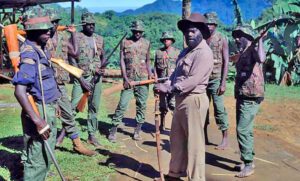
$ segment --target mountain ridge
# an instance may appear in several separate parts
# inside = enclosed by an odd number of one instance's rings
[[[228,25],[234,23],[234,7],[232,3],[231,5],[231,0],[213,0],[215,1],[207,0],[192,0],[192,11],[196,11],[202,14],[206,12],[212,11],[216,11],[218,13],[220,20],[224,23]],[[152,3],[148,4],[134,10],[131,9],[115,14],[119,16],[128,15],[136,15],[153,12],[164,12],[176,14],[181,15],[182,11],[182,1],[178,0],[157,0]],[[267,0],[250,0],[252,1],[244,0],[239,0],[238,2],[241,8],[244,19],[247,20],[258,17],[261,14],[262,10],[271,5]],[[256,9],[256,11],[253,10]]]

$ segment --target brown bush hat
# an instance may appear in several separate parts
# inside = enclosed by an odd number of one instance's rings
[[[203,36],[204,39],[208,39],[210,36],[210,32],[207,25],[206,26],[207,20],[204,16],[197,12],[192,12],[194,13],[191,13],[190,17],[186,19],[181,19],[183,20],[178,21],[177,25],[179,29],[183,32],[183,30],[187,27],[188,24],[192,24],[198,28],[201,32]]]

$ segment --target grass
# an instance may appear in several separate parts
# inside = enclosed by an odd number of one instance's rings
[[[15,97],[14,96],[14,87],[8,84],[4,85],[6,86],[1,86],[0,100],[0,104],[7,103],[16,103],[17,101]]]
[[[279,129],[278,128],[271,125],[264,125],[258,124],[254,124],[254,128],[260,130],[269,131],[273,132],[271,131],[275,131]]]
[[[66,138],[64,141],[63,146],[56,150],[55,153],[57,160],[60,165],[63,172],[68,180],[99,180],[103,181],[108,180],[116,173],[114,169],[104,164],[110,157],[109,154],[99,154],[98,156],[91,158],[74,153],[72,143],[70,139]],[[22,148],[22,128],[20,118],[21,108],[1,108],[0,113],[0,180],[9,180],[14,174],[13,169],[20,156]],[[271,101],[280,101],[283,99],[300,100],[299,94],[300,90],[300,87],[283,87],[266,84],[266,100]],[[98,133],[96,136],[104,146],[104,150],[109,150],[110,152],[122,154],[127,152],[123,147],[123,143],[113,144],[108,141],[105,136]],[[104,107],[110,103],[105,101],[104,97],[102,96],[99,114],[100,126],[102,132],[107,130],[110,120],[107,116],[108,112]],[[1,85],[0,99],[0,103],[13,103],[17,102],[13,94],[13,89],[6,85],[4,86]],[[81,139],[85,141],[88,136],[87,129],[84,121],[87,117],[86,109],[84,113],[79,113],[76,118],[81,120],[81,122],[76,122],[78,128],[80,132]],[[255,124],[254,128],[256,129],[268,131],[275,131],[279,128],[269,125]],[[227,82],[227,87],[226,96],[234,96],[234,82]],[[47,181],[53,180],[56,181],[60,180],[59,175],[47,179]],[[110,96],[119,99],[120,92],[117,92]],[[153,98],[153,94],[152,92],[153,86],[151,85],[149,89],[150,93],[149,98]],[[71,95],[72,85],[68,85],[69,94]],[[54,166],[52,164],[51,171],[57,173]],[[103,89],[110,87],[111,85],[104,84]],[[83,144],[91,149],[95,149],[85,143]],[[58,127],[61,128],[61,123],[58,119]]]
[[[73,148],[71,139],[65,138],[63,146],[55,150],[55,156],[66,178],[70,180],[96,180],[103,181],[108,180],[115,174],[115,170],[104,164],[109,158],[109,154],[100,154],[95,157],[91,157],[83,156],[73,152]],[[10,180],[14,173],[14,166],[19,159],[23,145],[22,142],[22,127],[20,119],[21,108],[2,108],[0,114],[0,176],[0,180]],[[103,134],[97,133],[96,137],[100,140],[100,143],[104,145],[104,150],[109,150],[109,152],[122,154],[126,152],[126,150],[122,149],[124,143],[113,144],[108,141]],[[84,120],[80,123],[77,120],[76,124],[79,130],[81,138],[86,146],[90,149],[95,149],[95,148],[85,143],[88,137],[86,126],[80,124],[84,124],[87,117],[87,113],[86,109],[84,113],[79,113],[76,118],[77,119]],[[107,105],[106,100],[102,98],[98,117],[101,125],[107,126],[105,128],[101,128],[101,132],[107,130],[111,120],[107,116],[107,110],[103,108]],[[8,88],[1,88],[0,98],[1,96],[3,98],[0,103],[16,102],[12,91]],[[58,173],[57,176],[45,179],[48,181],[56,181],[60,180]],[[57,173],[53,164],[49,171]],[[58,118],[57,124],[60,129],[61,127],[61,122]],[[69,93],[71,93],[71,85],[68,85]],[[14,140],[19,140],[18,142],[14,142]],[[15,157],[12,161],[11,157]],[[107,85],[103,86],[107,88]]]
[[[300,87],[298,86],[294,86],[288,87],[284,86],[280,86],[273,84],[266,84],[265,87],[265,99],[269,101],[279,102],[280,101],[283,99],[285,99],[300,100],[300,96],[299,95],[300,91]],[[230,96],[234,96],[234,82],[227,82],[226,85],[226,90],[225,95]]]

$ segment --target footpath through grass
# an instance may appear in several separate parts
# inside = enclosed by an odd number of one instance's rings
[[[109,158],[109,154],[102,154],[105,153],[117,153],[121,154],[127,151],[122,149],[123,145],[122,143],[117,144],[113,144],[108,141],[105,136],[98,133],[96,136],[104,148],[100,150],[96,150],[102,153],[95,157],[90,157],[79,155],[73,151],[72,141],[69,138],[65,138],[64,142],[61,147],[57,148],[55,151],[56,158],[65,176],[69,180],[97,180],[101,181],[110,180],[110,178],[116,171],[105,164]],[[22,137],[22,127],[20,118],[21,108],[2,108],[0,114],[0,180],[15,180],[19,167],[20,157],[23,146]],[[86,125],[87,112],[86,109],[84,113],[79,113],[76,118],[76,123],[80,133],[80,136],[85,146],[86,146],[90,149],[95,149],[94,147],[85,143],[88,137]],[[102,96],[98,119],[100,120],[99,128],[102,133],[107,131],[105,130],[109,128],[110,120],[107,116],[107,110],[104,109],[107,102]],[[13,93],[13,89],[2,87],[0,93],[1,100],[0,104],[5,103],[11,103],[16,102]],[[58,175],[45,180],[58,181],[61,180]],[[61,122],[58,118],[57,124],[60,130],[61,126]],[[57,173],[53,164],[50,171]],[[69,92],[71,92],[72,86],[68,85]],[[105,84],[103,88],[107,87]]]

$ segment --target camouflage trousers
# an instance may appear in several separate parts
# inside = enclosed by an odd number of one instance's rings
[[[224,106],[224,95],[219,96],[218,94],[217,96],[217,91],[220,85],[220,78],[216,78],[209,81],[207,88],[207,95],[210,102],[212,99],[214,110],[214,115],[216,122],[219,127],[219,129],[223,131],[228,129],[228,118],[226,110]],[[208,110],[206,120],[206,124],[208,124],[210,123],[209,118],[209,108]]]
[[[159,101],[160,99],[159,109],[161,113],[161,115],[165,116],[167,113],[169,108],[172,111],[174,111],[175,107],[175,98],[174,94],[159,93]]]
[[[236,119],[237,125],[236,129],[237,133],[237,140],[239,145],[241,156],[241,160],[247,165],[251,165],[253,161],[253,155],[255,154],[253,146],[254,144],[254,136],[253,131],[254,119],[259,109],[260,104],[258,101],[254,100],[248,100],[240,98],[238,98],[236,102]]]
[[[88,117],[87,122],[88,134],[91,135],[95,135],[97,130],[98,130],[98,121],[97,117],[99,109],[100,104],[101,92],[102,83],[102,79],[100,78],[99,82],[96,83],[94,88],[95,89],[91,91],[88,101]],[[83,94],[83,90],[78,80],[76,79],[75,78],[72,93],[72,99],[71,103],[72,103],[73,114],[75,117],[77,113],[76,108]],[[91,81],[91,80],[93,76],[90,76],[84,79],[87,81]]]
[[[140,86],[136,86],[132,88],[124,90],[121,91],[121,93],[120,100],[114,115],[112,119],[112,122],[113,126],[117,126],[121,123],[129,105],[133,94],[136,100],[136,121],[139,123],[144,123],[145,117],[146,108],[146,104],[149,92],[149,85],[142,85]],[[133,80],[137,81],[142,80],[147,80],[147,78],[142,78],[137,77]]]
[[[58,98],[58,104],[60,108],[61,112],[61,114],[59,118],[62,122],[63,127],[65,128],[68,136],[71,137],[79,133],[75,123],[75,119],[72,113],[72,106],[70,100],[69,101],[68,91],[65,85],[66,84],[59,84],[58,87],[61,93],[61,96],[59,100]]]
[[[24,166],[24,181],[40,181],[45,180],[48,171],[52,162],[50,155],[46,149],[43,140],[39,134],[38,134],[36,126],[26,113],[25,113],[23,109],[21,116],[22,120],[23,132],[24,145],[24,149],[22,153],[21,160]],[[51,130],[49,139],[47,140],[53,152],[54,152],[57,130],[56,125],[56,121],[57,103],[53,102],[45,105],[47,116],[47,121],[49,125]],[[40,104],[36,104],[38,108],[41,117],[44,117],[42,105]]]

